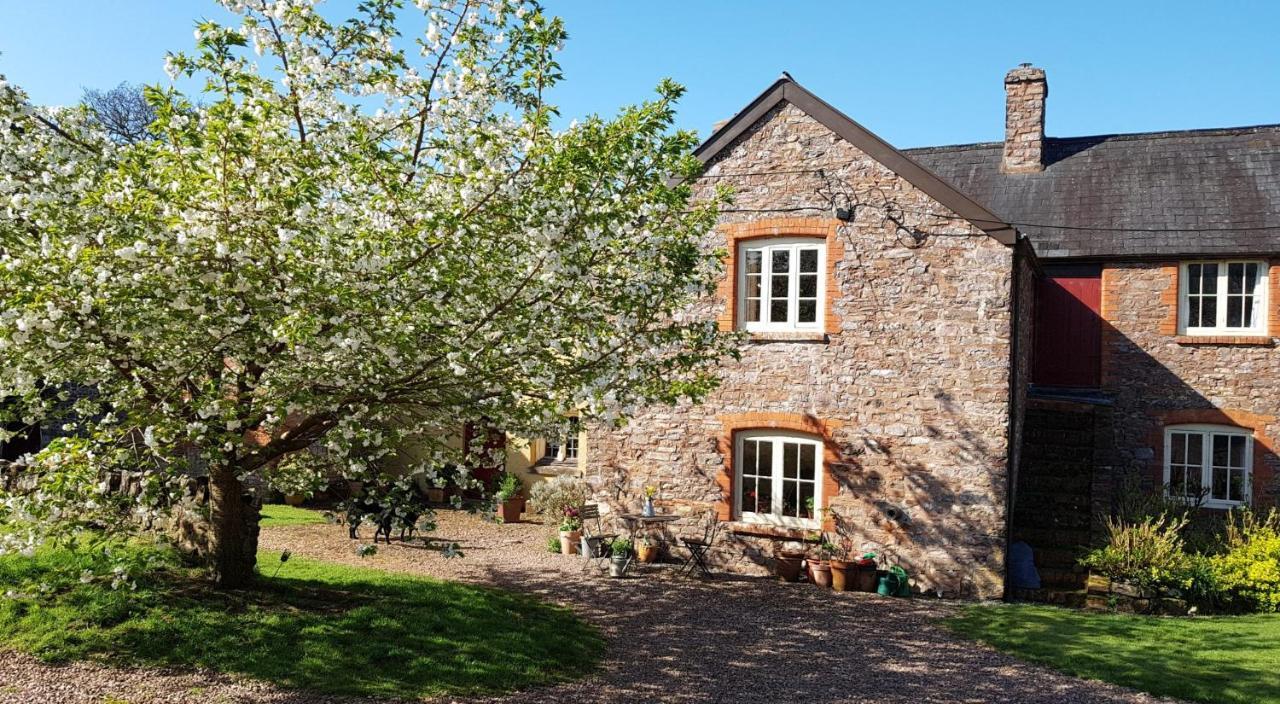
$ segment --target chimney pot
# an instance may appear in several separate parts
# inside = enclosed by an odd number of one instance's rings
[[[1006,101],[1006,129],[1001,170],[1005,173],[1031,173],[1044,171],[1045,113],[1045,104],[1048,94],[1047,81],[1044,70],[1033,66],[1029,63],[1022,63],[1005,76]]]

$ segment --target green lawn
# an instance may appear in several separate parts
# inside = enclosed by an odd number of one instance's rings
[[[1020,605],[1014,606],[972,606],[947,623],[953,630],[1030,661],[1039,662],[1074,675],[1111,682],[1155,694],[1196,701],[1280,704],[1280,615],[1190,618],[1160,618],[1078,611],[1053,607]]]
[[[114,663],[205,667],[322,693],[404,697],[496,693],[578,677],[594,669],[603,642],[598,633],[567,610],[510,592],[328,564],[295,557],[283,565],[277,577],[264,577],[258,589],[221,593],[194,579],[191,571],[172,566],[161,577],[132,591],[79,583],[66,553],[45,552],[34,558],[0,558],[0,594],[32,577],[55,586],[53,598],[0,598],[0,645],[32,653],[50,662],[95,658]],[[279,562],[277,553],[259,555],[261,570],[270,576]]]
[[[322,512],[314,510],[295,507],[283,504],[264,504],[262,508],[260,526],[265,527],[275,527],[318,524],[323,524],[327,522]]]

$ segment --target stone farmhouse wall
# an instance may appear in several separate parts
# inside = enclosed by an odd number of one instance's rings
[[[804,531],[735,523],[731,510],[733,433],[752,428],[782,428],[821,437],[825,451],[824,528],[854,550],[879,551],[887,563],[904,565],[924,591],[952,596],[998,598],[1003,588],[1010,421],[1010,368],[1014,250],[993,240],[792,105],[784,103],[767,114],[709,165],[696,190],[703,197],[720,184],[732,185],[737,195],[706,244],[731,250],[737,238],[808,235],[826,240],[828,268],[826,332],[818,335],[756,335],[741,348],[742,360],[724,365],[722,387],[702,404],[649,409],[621,430],[592,431],[586,475],[610,512],[638,510],[645,485],[660,486],[660,508],[690,516],[675,532],[689,532],[710,511],[726,522],[713,555],[724,569],[764,573],[781,545],[804,538]],[[714,307],[722,326],[733,326],[733,261]],[[851,223],[832,218],[830,194],[859,205]]]
[[[1113,423],[1115,463],[1120,471],[1136,471],[1150,486],[1159,487],[1163,481],[1164,426],[1182,423],[1199,423],[1238,426],[1254,432],[1253,506],[1276,505],[1280,490],[1280,456],[1280,352],[1274,344],[1280,333],[1280,260],[1270,261],[1268,307],[1269,335],[1261,338],[1182,337],[1177,334],[1177,306],[1179,262],[1109,262],[1103,269],[1101,314],[1103,319],[1102,386],[1114,399]]]

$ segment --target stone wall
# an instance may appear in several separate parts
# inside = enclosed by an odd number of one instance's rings
[[[1177,336],[1178,262],[1153,262],[1108,263],[1104,268],[1102,285],[1103,349],[1103,389],[1114,396],[1114,460],[1119,471],[1136,472],[1155,488],[1163,482],[1163,428],[1178,423],[1209,423],[1244,427],[1254,431],[1253,504],[1276,505],[1279,464],[1276,441],[1280,438],[1280,353],[1274,345],[1275,338],[1190,338]],[[1280,334],[1280,261],[1271,261],[1270,278],[1271,289],[1268,301],[1271,337]]]
[[[741,361],[725,364],[722,387],[703,404],[649,409],[620,431],[592,431],[587,472],[601,502],[612,512],[638,510],[644,485],[660,486],[660,508],[690,516],[675,532],[690,532],[711,511],[725,516],[733,431],[749,427],[798,428],[824,440],[830,491],[827,524],[851,549],[880,551],[887,563],[904,565],[921,590],[955,596],[998,597],[1002,593],[1005,538],[1013,249],[994,241],[792,105],[775,108],[712,161],[696,190],[703,196],[720,183],[733,186],[737,196],[706,245],[720,248],[746,222],[785,234],[789,223],[831,232],[827,248],[830,269],[828,330],[814,337],[758,336],[743,346]],[[766,572],[779,545],[805,537],[801,531],[753,527],[729,520],[713,555],[722,568],[747,572]],[[831,220],[832,193],[839,203],[857,205],[851,223]],[[709,315],[723,314],[723,294]]]

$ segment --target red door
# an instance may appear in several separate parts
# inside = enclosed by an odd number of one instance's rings
[[[1097,388],[1100,384],[1101,370],[1101,268],[1097,265],[1046,266],[1046,276],[1040,281],[1037,293],[1033,383],[1045,386]]]

